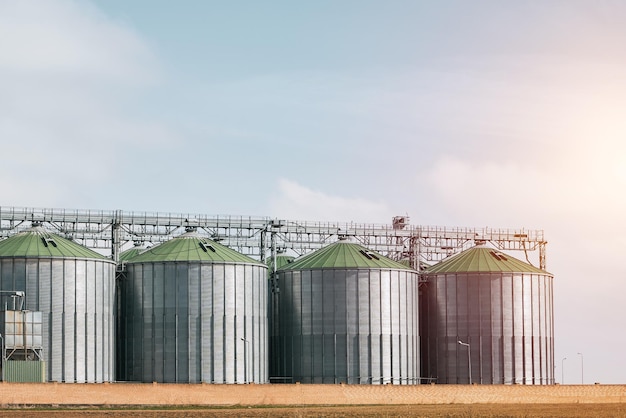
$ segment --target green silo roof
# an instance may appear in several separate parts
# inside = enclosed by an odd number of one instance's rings
[[[293,262],[295,257],[282,254],[276,255],[276,263],[274,271],[273,257],[271,257],[266,260],[266,264],[268,267],[267,273],[270,278],[273,272],[279,270],[283,267]]]
[[[41,227],[37,226],[17,234],[4,240],[0,241],[0,257],[4,258],[17,257],[62,258],[72,258],[103,259],[111,261],[106,257],[90,249],[55,234],[51,234]]]
[[[339,241],[312,253],[296,259],[291,263],[282,268],[281,270],[297,270],[318,269],[341,268],[386,269],[409,270],[413,270],[407,266],[372,251],[358,244],[352,243],[345,241]]]
[[[410,260],[405,258],[398,261],[399,262],[404,265],[409,267],[413,267],[411,266],[411,262]],[[430,265],[424,262],[421,262],[419,263],[420,267],[420,271],[422,271],[430,267]]]
[[[129,260],[128,263],[160,262],[185,261],[242,263],[255,264],[261,264],[260,262],[218,243],[208,239],[201,237],[194,232],[189,232],[158,245],[147,250]]]
[[[424,274],[451,273],[512,272],[521,273],[532,273],[551,274],[530,264],[517,259],[494,249],[484,246],[476,246],[451,257],[427,269]]]
[[[146,250],[145,248],[139,247],[134,247],[120,253],[119,257],[119,261],[127,261],[135,257]]]
[[[277,255],[276,258],[276,268],[277,270],[290,263],[295,259],[295,257],[286,255]],[[270,268],[273,267],[273,257],[271,257],[267,259],[266,263]]]

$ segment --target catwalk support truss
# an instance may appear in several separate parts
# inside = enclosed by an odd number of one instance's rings
[[[0,207],[0,238],[8,237],[38,222],[50,231],[71,239],[87,247],[103,251],[117,262],[120,252],[131,243],[157,244],[184,233],[188,228],[194,228],[208,237],[242,253],[263,261],[279,251],[290,250],[299,256],[334,242],[340,237],[348,237],[369,248],[396,260],[407,260],[413,268],[417,269],[426,264],[432,264],[472,246],[476,243],[489,243],[502,251],[523,251],[528,262],[542,269],[546,268],[546,243],[543,230],[476,228],[418,226],[409,224],[406,216],[394,217],[391,225],[299,221],[275,219],[267,217],[215,216],[195,214],[183,214],[90,210],[9,207]],[[538,261],[531,261],[528,254],[535,251],[539,254]]]

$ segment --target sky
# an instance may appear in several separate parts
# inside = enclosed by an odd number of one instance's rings
[[[0,206],[112,210],[265,216],[294,220],[389,223],[394,215],[409,215],[411,225],[543,229],[547,240],[547,268],[554,276],[555,310],[556,380],[571,384],[583,382],[626,383],[625,281],[626,207],[626,2],[605,0],[495,1],[344,0],[284,1],[45,0],[0,0]]]

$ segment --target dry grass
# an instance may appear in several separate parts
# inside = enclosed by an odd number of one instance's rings
[[[64,409],[42,408],[36,409],[26,408],[4,409],[0,410],[0,416],[5,417],[35,418],[52,417],[62,418],[85,417],[102,417],[117,418],[136,417],[140,418],[173,417],[195,418],[204,417],[354,417],[423,417],[436,418],[511,417],[515,418],[528,417],[564,418],[589,417],[626,417],[626,404],[612,403],[614,404],[510,404],[430,405],[394,405],[303,407],[255,407],[221,408],[192,407],[143,409],[137,408],[74,408]]]

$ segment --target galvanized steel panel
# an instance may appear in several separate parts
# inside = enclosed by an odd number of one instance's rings
[[[491,283],[487,280],[480,280],[479,275],[472,275],[473,280],[477,283],[478,289],[478,298],[479,304],[478,308],[479,322],[479,331],[481,336],[491,336],[495,332],[493,331],[495,320],[492,316],[491,302]],[[491,324],[491,327],[487,327],[483,324]],[[499,324],[496,328],[501,329],[501,325]],[[485,343],[484,340],[481,346],[485,347]]]
[[[346,302],[346,318],[348,335],[369,335],[370,331],[370,321],[369,308],[370,304],[369,297],[369,276],[366,271],[347,271],[345,276],[346,278],[346,292],[345,296]],[[361,351],[362,355],[366,354]]]
[[[479,288],[479,281],[477,275],[469,275],[467,281],[467,297],[466,301],[467,307],[467,335],[470,336],[481,335],[481,321],[480,312],[481,308]],[[471,301],[477,301],[480,303],[471,303]]]
[[[328,323],[324,323],[325,334],[333,335],[335,339],[335,345],[339,339],[343,338],[344,344],[347,333],[347,324],[346,324],[348,300],[346,292],[346,284],[349,279],[346,275],[346,271],[338,270],[334,272],[334,279],[332,283],[328,283],[328,287],[332,290],[327,303],[332,305],[332,315],[328,319]]]
[[[63,326],[63,348],[66,354],[64,357],[64,366],[63,381],[76,381],[75,356],[75,341],[74,336],[76,331],[75,326],[75,286],[76,280],[75,275],[76,261],[72,260],[68,260],[65,264],[64,281],[63,285],[64,291]]]
[[[200,343],[202,334],[201,321],[200,317],[201,313],[200,309],[199,296],[201,294],[200,285],[200,279],[201,269],[199,264],[189,265],[187,284],[187,306],[179,306],[179,316],[183,316],[186,310],[188,313],[187,348],[189,355],[189,369],[187,377],[189,381],[203,381],[201,360],[202,356]]]
[[[141,287],[141,293],[136,292],[133,300],[126,304],[129,314],[137,316],[139,320],[127,325],[126,336],[136,335],[139,328],[145,330],[141,339],[144,351],[128,351],[126,361],[141,366],[134,369],[128,380],[188,383],[242,383],[249,381],[264,383],[268,380],[266,364],[267,330],[267,300],[264,296],[267,292],[266,267],[262,265],[223,264],[199,262],[128,263],[127,281],[138,283],[131,287]]]
[[[82,383],[86,382],[86,366],[87,346],[82,347],[77,344],[75,352],[75,366],[76,370],[75,375],[75,381],[78,383]],[[85,312],[75,312],[75,326],[76,340],[81,339],[86,342],[87,340],[86,333]]]
[[[323,292],[324,294],[323,277],[320,271],[311,271],[311,293],[312,297],[311,302],[311,313],[312,335],[319,335],[323,333],[323,325],[324,323],[322,313],[324,303]],[[314,362],[314,366],[317,370],[321,365],[321,340],[314,340],[314,358],[317,360]],[[313,295],[321,295],[321,298],[313,298]]]
[[[335,349],[335,353],[346,353],[346,357],[345,361],[341,361],[341,359],[334,359],[335,369],[336,383],[348,383],[348,350],[348,336],[344,333],[342,334],[336,334],[334,337]]]
[[[272,342],[275,350],[280,350],[284,357],[271,367],[277,372],[277,377],[286,378],[290,381],[308,383],[336,383],[340,382],[374,384],[386,383],[405,384],[416,384],[420,368],[411,366],[419,363],[417,272],[386,270],[360,270],[336,268],[292,271],[284,270],[277,272],[280,287],[279,300],[280,313],[278,335]]]
[[[467,361],[467,347],[459,346],[458,339],[471,344],[472,381],[479,383],[513,384],[552,384],[554,380],[552,363],[554,354],[552,327],[553,303],[551,293],[553,276],[534,273],[487,272],[483,273],[446,273],[426,275],[428,282],[423,291],[423,299],[428,305],[428,317],[424,323],[423,346],[428,348],[424,355],[422,376],[437,376],[437,383],[469,383],[469,369]]]
[[[369,298],[365,298],[369,300],[370,333],[372,337],[378,339],[382,331],[383,326],[382,323],[384,317],[381,313],[381,306],[387,303],[381,299],[381,294],[380,285],[381,287],[380,275],[368,272],[369,282]],[[379,361],[379,356],[373,356],[373,361]],[[380,346],[378,343],[372,345]]]
[[[331,333],[327,335],[322,335],[322,383],[335,383],[335,378],[336,374],[335,367],[335,361],[334,354],[336,346],[335,341],[335,335]]]
[[[380,336],[381,340],[381,374],[379,377],[382,383],[392,383],[392,366],[391,359],[392,361],[391,344],[391,334],[383,334]]]
[[[246,308],[252,308],[252,305],[247,305],[246,302],[251,303],[251,300],[245,300],[251,288],[250,284],[246,289],[245,270],[245,266],[237,266],[233,299],[235,303],[233,314],[233,337],[235,342],[234,357],[232,361],[235,368],[234,380],[246,382],[248,377],[252,375],[252,364],[249,359],[248,350],[253,349],[249,346],[251,342],[251,334],[249,339],[247,339],[246,326],[247,319],[245,314]],[[242,338],[248,341],[247,344]]]
[[[358,356],[359,361],[357,363],[358,370],[355,370],[357,380],[353,383],[364,384],[371,383],[371,369],[370,342],[371,338],[368,332],[358,335]],[[337,353],[341,353],[344,351],[339,351],[339,347],[337,347]],[[340,349],[345,350],[345,345],[342,345]],[[337,368],[337,372],[343,371],[343,369]],[[339,378],[337,379],[343,382],[343,379]],[[338,373],[337,376],[341,376],[343,375]],[[344,362],[339,362],[340,364]]]
[[[35,305],[36,307],[39,303],[39,291],[38,293],[39,285],[39,262],[36,260],[26,260],[26,273],[25,294],[28,299],[33,298],[35,299],[31,302],[31,306]]]
[[[25,269],[26,265],[26,259],[14,259],[13,268],[13,273],[12,288],[8,290],[26,290],[26,273]]]
[[[286,374],[285,375],[292,378],[294,382],[312,383],[313,378],[316,374],[313,367],[314,358],[313,341],[313,335],[309,334],[304,334],[300,336],[301,342],[301,359],[294,358],[295,361],[300,361],[301,367],[301,375],[294,375],[290,376]],[[289,351],[284,354],[289,358]]]
[[[14,288],[13,283],[13,259],[0,259],[0,290],[11,290]],[[7,303],[5,300],[3,303]],[[8,309],[8,306],[5,308]]]
[[[301,284],[300,295],[294,299],[294,305],[300,306],[300,319],[294,318],[300,322],[302,335],[311,335],[313,332],[313,320],[312,307],[313,303],[312,298],[312,287],[311,272],[305,271],[301,273]],[[297,288],[294,284],[294,291],[297,291]]]
[[[313,334],[312,339],[312,366],[315,371],[311,379],[311,383],[323,383],[323,359],[324,355],[323,350],[323,335]]]
[[[324,275],[321,279],[321,292],[322,296],[321,303],[321,307],[322,311],[320,323],[321,332],[325,335],[334,335],[335,323],[335,304],[334,300],[335,290],[334,286],[335,278],[331,275]]]
[[[97,358],[97,347],[98,343],[96,339],[97,326],[100,313],[86,308],[84,313],[85,321],[85,338],[87,349],[87,357],[85,367],[85,381],[94,381],[97,379],[96,374],[96,369],[99,365],[101,368],[103,362],[93,361],[87,360],[90,358]],[[86,272],[85,307],[96,307],[96,269],[94,263],[88,263]]]
[[[235,285],[235,279],[239,272],[240,266],[236,266],[225,269],[224,288],[224,301],[223,344],[224,366],[224,383],[233,383],[237,380],[236,371],[238,365],[237,358],[238,351],[235,328],[236,324],[234,320],[236,300]]]
[[[303,294],[302,277],[301,273],[299,271],[291,273],[285,273],[284,285],[287,290],[283,299],[281,294],[281,308],[283,313],[280,318],[281,326],[293,330],[293,335],[299,335],[311,332],[310,324],[310,320],[305,321],[303,310],[303,305],[306,299],[310,300],[310,291]],[[290,312],[289,316],[286,312]]]
[[[97,280],[105,280],[101,277],[104,273],[111,289],[113,287],[115,264],[106,260],[62,258],[48,259],[35,257],[17,260],[0,256],[0,283],[4,290],[22,290],[26,292],[26,309],[42,311],[41,340],[33,340],[33,344],[41,343],[47,370],[47,378],[55,381],[78,382],[95,382],[104,381],[93,373],[98,368],[105,371],[101,374],[108,380],[112,379],[113,356],[98,356],[97,350],[105,346],[107,353],[112,352],[114,341],[110,330],[108,339],[96,342],[93,337],[96,329],[110,327],[114,323],[113,310],[99,310],[94,301],[98,300],[99,290],[92,283]],[[114,298],[110,295],[104,295],[106,303],[112,304]]]
[[[284,368],[280,367],[277,376],[283,379],[295,376],[294,381],[300,381],[296,378],[302,376],[306,373],[310,373],[310,370],[304,370],[303,365],[304,351],[302,346],[303,338],[302,334],[297,336],[287,336],[284,338],[285,342],[285,348],[284,363],[280,362],[281,367],[284,364]],[[293,356],[287,356],[286,353],[293,353]]]
[[[524,312],[523,329],[523,347],[522,360],[524,367],[524,375],[523,373],[524,384],[533,384],[533,362],[534,358],[533,353],[533,344],[532,336],[535,335],[532,326],[534,313],[532,309],[532,294],[531,279],[530,275],[526,275],[520,279],[522,279],[523,294],[523,308]]]

